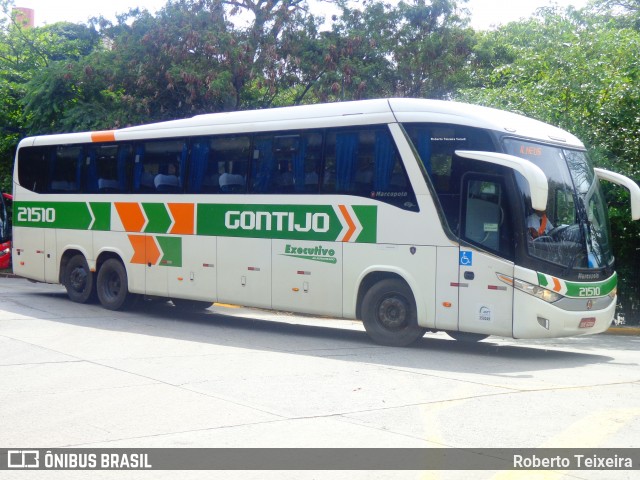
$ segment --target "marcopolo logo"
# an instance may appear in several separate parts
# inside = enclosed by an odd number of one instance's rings
[[[301,247],[289,244],[286,244],[284,253],[280,255],[293,257],[326,263],[332,264],[336,264],[337,260],[335,256],[335,249],[325,248],[321,245],[313,247]]]

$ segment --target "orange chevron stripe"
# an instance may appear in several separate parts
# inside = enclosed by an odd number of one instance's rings
[[[138,203],[116,202],[115,207],[122,222],[125,231],[130,232],[140,232],[145,224],[145,218],[139,204]]]
[[[149,264],[156,265],[161,255],[161,252],[157,245],[153,236],[147,235],[128,235],[129,240],[133,248],[134,253],[129,263],[138,264]]]
[[[189,204],[169,203],[167,205],[175,222],[169,233],[172,234],[179,234],[190,235],[194,234],[195,228],[195,204]]]
[[[349,227],[349,229],[342,240],[344,242],[348,242],[356,231],[356,226],[348,212],[347,208],[343,205],[339,205],[339,208],[345,219]]]
[[[552,277],[554,285],[553,290],[557,292],[560,292],[561,288],[562,288],[560,283],[558,279],[554,277]]]
[[[157,264],[160,258],[162,253],[158,247],[155,240],[156,239],[152,236],[149,235],[145,237],[146,241],[146,252],[145,254],[147,263],[149,263],[153,265]]]
[[[145,264],[146,262],[145,254],[146,250],[145,240],[146,236],[144,235],[128,235],[129,240],[133,248],[134,253],[129,263],[138,264]]]

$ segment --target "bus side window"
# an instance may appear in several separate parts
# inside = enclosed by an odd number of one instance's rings
[[[141,193],[181,193],[183,184],[188,150],[186,141],[181,140],[155,141],[146,142],[135,151],[136,162],[134,180],[134,189]]]
[[[279,132],[272,135],[261,135],[256,137],[254,141],[254,151],[252,167],[252,179],[251,192],[256,193],[277,193],[281,194],[300,193],[317,193],[319,178],[318,174],[321,156],[322,135],[318,133]]]
[[[355,174],[358,151],[360,145],[359,138],[359,133],[356,131],[334,131],[327,134],[325,157],[325,166],[322,190],[325,193],[355,193]]]
[[[416,198],[390,133],[386,127],[375,127],[354,131],[336,131],[328,133],[323,184],[323,192],[349,194],[376,199],[409,210],[418,210]]]
[[[455,150],[497,151],[490,136],[480,129],[457,125],[443,124],[426,124],[405,124],[404,126],[416,150],[433,186],[450,229],[455,234],[459,234],[460,212],[460,185],[462,172],[467,171],[465,162],[454,154]]]
[[[240,136],[217,137],[213,139],[211,144],[210,165],[209,170],[210,174],[209,182],[218,181],[219,193],[245,193],[249,161],[251,149],[251,139],[249,136],[239,135]]]
[[[114,144],[110,145],[99,145],[89,147],[87,162],[87,172],[86,191],[89,193],[117,193],[127,191],[129,180],[129,169],[128,164],[133,152],[132,146],[128,144],[117,145]]]
[[[37,193],[43,193],[47,192],[50,184],[49,175],[50,175],[49,160],[53,151],[53,147],[23,147],[18,152],[18,179],[19,183],[22,187]]]
[[[56,152],[49,167],[51,172],[51,180],[49,190],[52,193],[77,193],[81,191],[83,166],[85,162],[84,150],[82,146],[60,146],[56,148]]]
[[[190,193],[217,193],[219,190],[219,181],[218,164],[212,149],[213,140],[209,137],[201,137],[193,140],[191,150],[187,190]]]

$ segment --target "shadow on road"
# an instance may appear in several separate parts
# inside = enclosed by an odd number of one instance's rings
[[[531,361],[535,361],[535,370],[549,370],[612,362],[614,358],[589,351],[597,349],[600,353],[608,341],[603,336],[527,341],[506,340],[492,337],[478,343],[468,343],[451,340],[443,333],[429,334],[409,348],[394,348],[375,345],[359,326],[339,327],[335,321],[325,320],[330,326],[322,326],[322,319],[248,309],[232,309],[214,306],[202,312],[192,313],[178,309],[169,302],[149,301],[140,302],[133,310],[126,312],[111,312],[98,305],[71,304],[63,290],[58,289],[54,292],[29,291],[0,305],[3,310],[32,318],[79,326],[237,348],[282,352],[403,368],[495,375],[516,375],[527,377],[532,368]],[[58,312],[69,311],[70,304],[75,316],[61,316]],[[286,321],[275,321],[278,314]],[[637,349],[637,343],[630,348]]]

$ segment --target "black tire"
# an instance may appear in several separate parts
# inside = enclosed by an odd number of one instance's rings
[[[98,297],[102,306],[110,310],[123,310],[131,307],[138,297],[137,295],[133,294],[128,291],[128,280],[125,267],[119,259],[111,258],[103,263],[98,272],[97,279],[97,291]]]
[[[196,312],[204,310],[212,306],[213,302],[199,301],[195,300],[183,299],[171,299],[172,303],[178,308],[185,311],[192,312]]]
[[[87,303],[95,300],[96,296],[95,275],[91,272],[87,263],[83,255],[77,254],[70,258],[64,269],[63,276],[63,285],[65,286],[68,296],[73,302],[80,303]]]
[[[399,279],[385,279],[373,285],[364,296],[361,310],[365,329],[370,337],[379,344],[390,346],[407,346],[424,336],[427,329],[417,325],[417,317],[414,297],[408,285]]]
[[[472,343],[478,342],[488,338],[489,335],[458,331],[447,331],[446,333],[452,338],[457,341]]]

